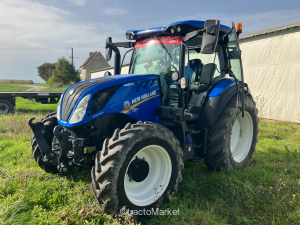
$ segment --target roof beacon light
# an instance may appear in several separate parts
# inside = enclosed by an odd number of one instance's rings
[[[134,38],[133,34],[130,34],[130,39],[133,40]]]
[[[177,32],[180,33],[182,29],[181,30],[181,26],[177,26],[176,29]]]
[[[130,35],[128,34],[126,34],[126,38],[129,40],[130,39]]]
[[[242,33],[242,23],[237,23],[235,27],[236,31],[238,34]]]

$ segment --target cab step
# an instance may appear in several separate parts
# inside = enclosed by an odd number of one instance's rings
[[[186,160],[189,162],[200,162],[204,161],[204,158],[196,157],[194,158]]]

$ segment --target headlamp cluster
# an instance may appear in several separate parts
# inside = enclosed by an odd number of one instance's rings
[[[134,38],[134,37],[133,33],[126,33],[126,38],[129,40],[133,40]]]
[[[179,26],[169,28],[169,32],[172,34],[179,33],[183,30],[182,29],[180,25],[177,25]]]

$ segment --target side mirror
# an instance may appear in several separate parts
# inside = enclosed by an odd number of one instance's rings
[[[107,70],[104,74],[104,76],[111,76],[112,74],[108,71]]]
[[[203,32],[203,37],[201,49],[201,54],[210,54],[214,53],[217,43],[219,34],[220,26],[220,21],[218,20],[207,20],[206,19],[204,28],[205,32]]]
[[[109,61],[111,59],[112,53],[112,49],[108,47],[108,44],[112,43],[112,38],[110,37],[109,36],[106,40],[106,46],[105,44],[106,52],[106,61]]]

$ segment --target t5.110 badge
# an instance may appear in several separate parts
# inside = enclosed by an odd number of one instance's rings
[[[125,110],[129,110],[131,105],[129,101],[125,101],[123,105],[124,109]]]

